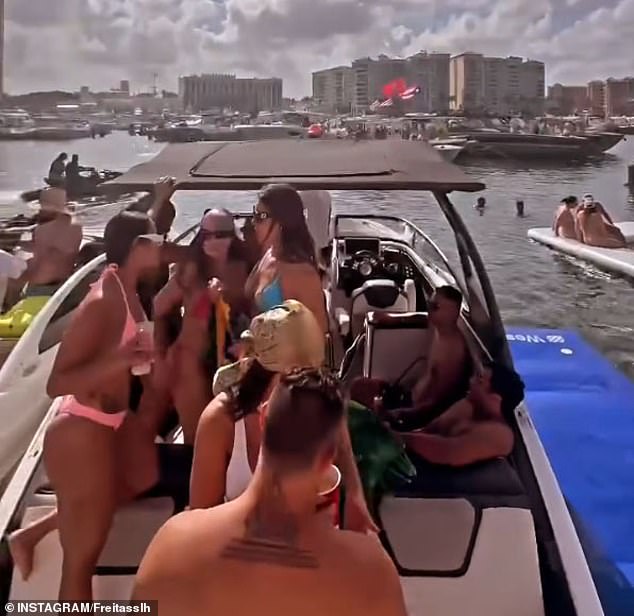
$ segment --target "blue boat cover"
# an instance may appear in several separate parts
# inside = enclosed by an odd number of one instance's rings
[[[517,328],[508,328],[507,334],[517,370],[525,381],[527,406],[569,506],[589,536],[581,539],[599,588],[597,562],[593,563],[589,553],[599,551],[602,557],[618,570],[620,591],[628,595],[627,604],[633,598],[634,576],[634,384],[579,335],[571,331]],[[606,609],[607,614],[616,612]]]

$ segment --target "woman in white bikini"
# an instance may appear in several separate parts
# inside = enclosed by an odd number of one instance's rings
[[[109,265],[83,302],[63,338],[48,384],[48,393],[53,398],[62,397],[58,415],[47,428],[43,452],[46,471],[57,498],[57,510],[28,527],[17,532],[9,539],[13,558],[25,578],[31,573],[35,545],[51,530],[58,527],[63,551],[62,577],[59,595],[60,600],[90,600],[92,596],[92,576],[110,529],[116,507],[153,486],[158,476],[154,435],[143,420],[143,401],[136,416],[129,411],[131,370],[150,363],[152,356],[152,340],[140,333],[138,323],[146,321],[137,292],[138,283],[159,267],[161,237],[155,234],[154,225],[145,214],[122,212],[110,220],[105,230],[104,238]]]

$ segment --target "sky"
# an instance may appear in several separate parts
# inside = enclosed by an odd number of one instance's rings
[[[584,84],[589,80],[634,75],[634,0],[5,0],[5,91],[11,93],[53,89],[76,90],[84,84],[95,90],[106,90],[117,85],[121,79],[130,79],[133,91],[147,91],[158,73],[158,87],[176,91],[178,75],[227,71],[240,76],[283,77],[285,96],[299,97],[310,94],[312,71],[383,53],[401,57],[423,50],[455,53],[476,51],[491,55],[516,55],[546,61],[547,83]]]

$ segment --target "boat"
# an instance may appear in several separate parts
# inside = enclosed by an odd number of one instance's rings
[[[103,191],[122,192],[150,190],[156,177],[174,176],[177,190],[241,191],[257,190],[268,182],[290,182],[299,190],[431,191],[439,208],[426,201],[424,206],[443,214],[456,239],[460,258],[452,262],[425,232],[409,221],[393,216],[339,213],[330,221],[332,257],[329,269],[331,284],[325,293],[334,336],[348,351],[340,369],[344,381],[361,374],[393,380],[415,361],[424,360],[429,338],[427,304],[433,289],[446,283],[461,287],[465,297],[461,325],[475,361],[492,359],[512,370],[513,358],[490,280],[479,252],[448,193],[483,191],[484,185],[447,162],[429,145],[401,140],[317,140],[176,144],[166,147],[156,158],[101,186]],[[410,615],[531,616],[599,616],[604,613],[577,530],[525,403],[506,414],[517,436],[510,459],[499,459],[462,469],[432,468],[381,501],[376,514],[382,530],[380,538],[398,569]],[[188,468],[183,468],[179,488],[161,482],[153,491],[118,512],[94,576],[95,600],[128,600],[139,561],[156,530],[187,503]],[[0,533],[6,533],[45,514],[56,505],[41,463],[43,435],[60,402],[53,400],[0,500]],[[48,307],[0,373],[0,391],[4,391],[10,377],[24,395],[19,413],[35,417],[34,404],[45,405],[41,397],[63,326],[49,322],[58,310]],[[34,574],[25,583],[9,562],[0,563],[5,599],[49,599],[56,594],[60,577],[61,549],[56,530],[37,545]],[[75,286],[81,286],[104,265],[102,257],[93,262],[55,298],[62,303]],[[177,458],[180,445],[177,430],[157,445],[167,457]],[[381,317],[386,310],[396,318],[387,321]]]
[[[581,135],[572,135],[568,136],[504,132],[495,130],[481,130],[462,133],[458,136],[467,139],[472,142],[465,150],[464,155],[519,159],[551,158],[563,161],[583,159],[601,155],[614,147],[623,139],[624,135],[617,133],[588,133]]]
[[[99,195],[98,186],[105,182],[121,175],[121,171],[86,169],[80,173],[80,179],[79,184],[68,189],[65,182],[52,182],[47,178],[43,178],[44,183],[48,186],[60,187],[66,189],[69,199],[80,199]],[[29,202],[36,201],[39,197],[41,192],[45,187],[26,191],[21,194],[21,199],[25,202]]]
[[[19,109],[13,109],[11,110],[0,110],[0,140],[27,140],[32,138],[35,128],[35,122],[26,111]]]
[[[438,152],[439,152],[444,159],[449,162],[452,162],[464,151],[465,147],[464,145],[442,144],[433,144],[432,147]]]
[[[558,252],[586,261],[600,268],[610,272],[634,278],[634,248],[605,248],[590,246],[576,240],[556,236],[552,228],[530,228],[527,233],[530,239],[547,246]],[[622,231],[628,244],[634,244],[634,222],[622,222],[615,225]]]
[[[61,141],[87,138],[93,135],[90,124],[86,122],[70,122],[56,121],[53,123],[48,123],[36,126],[30,138],[34,140],[51,141]]]

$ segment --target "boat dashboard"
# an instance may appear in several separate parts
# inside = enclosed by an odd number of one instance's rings
[[[350,238],[338,241],[337,260],[337,287],[346,293],[349,298],[355,290],[361,287],[369,280],[384,279],[392,280],[401,288],[409,278],[415,282],[422,282],[422,276],[411,258],[406,252],[378,239],[366,238]]]

